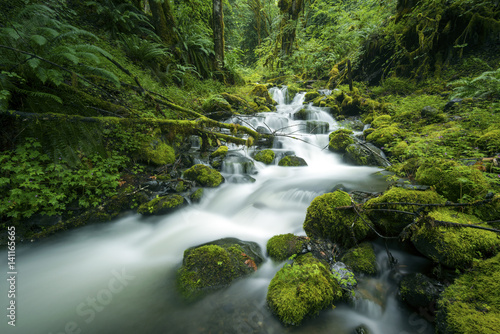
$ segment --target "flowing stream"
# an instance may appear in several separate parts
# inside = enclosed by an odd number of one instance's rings
[[[260,127],[286,134],[275,139],[273,150],[277,153],[276,164],[267,166],[252,159],[252,149],[230,147],[230,154],[221,171],[227,180],[217,189],[207,189],[201,202],[165,216],[144,217],[134,214],[107,224],[91,225],[64,233],[35,244],[17,248],[17,316],[15,329],[8,325],[5,316],[0,325],[0,333],[183,333],[349,333],[362,324],[373,334],[433,333],[433,326],[423,316],[409,310],[397,299],[397,289],[387,263],[385,244],[375,241],[381,273],[378,277],[360,280],[356,300],[350,305],[342,304],[333,309],[325,310],[316,318],[306,321],[300,328],[288,328],[281,325],[266,308],[265,297],[270,280],[283,265],[267,259],[255,274],[235,282],[228,288],[213,293],[198,302],[188,305],[179,300],[175,290],[175,272],[179,268],[185,248],[226,237],[257,242],[264,252],[267,240],[276,234],[291,233],[305,235],[302,226],[308,206],[315,197],[338,187],[347,191],[356,190],[373,192],[386,190],[386,183],[377,168],[349,166],[343,163],[340,156],[327,150],[328,134],[340,125],[322,108],[303,105],[304,94],[299,94],[289,102],[286,89],[273,88],[271,92],[278,103],[277,111],[231,121],[256,128]],[[424,271],[430,264],[424,259],[401,249],[395,244],[390,246],[391,252],[399,261],[402,273]],[[308,167],[278,167],[279,157],[292,153],[306,160]],[[308,123],[292,116],[305,106],[311,120],[328,123]],[[6,291],[6,279],[1,280],[0,291]],[[1,296],[2,306],[6,307],[6,296]],[[6,255],[2,260],[2,268],[6,268]],[[253,168],[248,168],[248,161],[253,162]]]

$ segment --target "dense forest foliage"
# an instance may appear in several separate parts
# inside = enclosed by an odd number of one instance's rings
[[[0,215],[5,222],[34,218],[35,223],[29,227],[28,235],[43,232],[46,227],[35,222],[50,217],[64,221],[93,209],[92,219],[108,219],[112,211],[119,211],[120,197],[136,194],[137,179],[152,177],[176,178],[175,172],[190,134],[200,136],[205,149],[218,146],[223,142],[251,145],[266,137],[250,128],[221,123],[225,115],[221,110],[243,114],[266,110],[266,102],[253,90],[255,82],[289,86],[290,91],[324,88],[345,90],[335,106],[319,99],[315,104],[333,107],[339,120],[356,114],[367,124],[381,116],[392,117],[395,124],[366,134],[391,157],[393,173],[414,180],[417,167],[433,159],[467,159],[492,158],[484,168],[493,175],[498,172],[497,160],[492,157],[499,152],[498,105],[500,73],[498,67],[499,6],[496,1],[443,0],[431,1],[279,0],[181,0],[110,0],[88,1],[58,0],[19,0],[0,3],[0,100],[2,131],[1,140]],[[464,98],[455,112],[458,118],[437,132],[437,124],[447,118],[440,110],[453,98]],[[474,200],[491,186],[466,179],[478,191],[461,194],[456,200]],[[421,118],[420,109],[427,106],[439,109],[426,119]],[[114,209],[102,210],[111,198],[116,200]],[[132,207],[137,206],[141,199],[133,197]],[[419,131],[429,132],[428,138],[421,138]],[[219,128],[230,129],[230,134],[220,133]],[[353,77],[354,88],[345,86]]]

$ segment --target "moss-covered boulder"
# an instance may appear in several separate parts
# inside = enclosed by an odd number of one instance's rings
[[[341,259],[341,263],[342,262],[356,274],[376,275],[378,272],[378,266],[373,246],[372,244],[367,242],[363,242],[357,246],[349,249],[346,253]]]
[[[283,261],[287,259],[292,255],[301,253],[307,238],[306,237],[296,236],[290,233],[288,234],[283,234],[274,236],[270,239],[268,241],[266,246],[268,255],[272,259],[276,261]]]
[[[474,266],[473,270],[460,276],[454,283],[446,288],[438,302],[438,309],[436,321],[436,332],[442,334],[467,334],[471,333],[484,334],[495,334],[499,332],[500,324],[500,254],[493,258],[479,262]]]
[[[329,123],[324,121],[315,121],[311,120],[306,122],[305,132],[307,133],[314,134],[327,134],[329,131]]]
[[[302,109],[292,114],[292,118],[295,120],[307,120],[311,118],[312,111],[306,109]]]
[[[397,187],[393,187],[382,195],[378,197],[371,199],[364,204],[364,208],[371,219],[375,224],[378,230],[384,234],[390,236],[396,236],[400,234],[405,226],[413,222],[415,216],[410,214],[402,213],[404,212],[415,212],[421,207],[416,205],[411,205],[410,203],[421,204],[443,204],[446,200],[434,191],[430,190],[426,191],[412,190]],[[402,212],[386,211],[371,211],[370,209],[380,210],[381,209],[396,210]],[[380,205],[383,203],[409,203],[408,204]]]
[[[466,268],[470,266],[474,259],[478,259],[496,254],[500,249],[500,238],[497,233],[473,228],[446,226],[432,224],[434,220],[439,221],[463,224],[470,224],[490,227],[486,224],[481,224],[480,220],[474,216],[453,211],[443,208],[428,213],[429,219],[421,224],[419,228],[413,232],[411,239],[418,251],[428,258],[445,266],[452,268]]]
[[[223,176],[216,170],[207,166],[201,164],[197,164],[186,170],[183,175],[186,179],[197,182],[200,185],[204,187],[216,187],[220,185],[224,180]]]
[[[401,299],[416,309],[425,308],[431,308],[437,300],[441,291],[437,287],[437,282],[420,273],[412,273],[404,276],[399,283],[399,292]]]
[[[184,253],[182,265],[178,272],[177,283],[180,291],[184,298],[188,300],[194,300],[212,291],[228,286],[233,280],[250,274],[256,271],[258,267],[262,262],[263,258],[260,248],[256,243],[243,241],[233,238],[225,238],[195,247],[187,249]]]
[[[383,147],[394,142],[400,141],[404,136],[404,132],[396,125],[392,125],[390,126],[386,126],[378,128],[365,137],[368,141],[372,142],[379,147]]]
[[[161,140],[154,140],[143,147],[140,153],[139,159],[148,163],[160,166],[162,165],[173,164],[175,161],[175,152],[172,147]]]
[[[466,166],[460,165],[454,161],[437,159],[424,162],[417,170],[415,180],[421,184],[435,187],[436,191],[450,200],[455,202],[466,195],[473,198],[482,197],[488,192],[489,187],[489,183],[485,176],[479,170]]]
[[[354,143],[354,139],[350,136],[354,133],[350,130],[344,129],[340,129],[330,133],[329,138],[329,150],[334,152],[341,153],[345,153],[347,146],[348,146]]]
[[[288,167],[294,167],[307,166],[307,162],[302,158],[294,156],[285,156],[280,160],[278,164],[279,166]]]
[[[484,203],[480,205],[470,207],[470,213],[476,216],[483,221],[500,221],[500,193],[496,193],[491,199],[490,202]],[[496,229],[500,228],[499,222],[495,223],[491,223]]]
[[[327,267],[309,253],[298,257],[292,265],[286,265],[276,273],[269,286],[266,299],[272,313],[276,315],[281,322],[288,325],[300,325],[305,318],[311,317],[316,315],[323,309],[334,307],[334,303],[342,298],[342,293],[341,288]]]
[[[493,130],[486,133],[476,140],[476,146],[477,146],[489,154],[495,154],[500,152],[500,129],[495,129],[497,130]]]
[[[222,164],[228,152],[228,147],[226,146],[220,146],[216,151],[212,152],[209,158],[210,163],[213,168],[217,170],[221,170]]]
[[[382,115],[373,119],[372,123],[371,121],[371,126],[374,128],[379,128],[390,125],[392,119],[390,115]]]
[[[337,243],[343,247],[352,247],[358,242],[366,238],[370,230],[369,226],[367,226],[353,209],[338,209],[336,208],[353,205],[349,195],[342,191],[338,190],[334,192],[321,195],[315,198],[311,203],[307,210],[303,227],[308,237],[317,237],[330,240]],[[366,216],[363,216],[366,222],[371,224]]]
[[[265,149],[267,150],[263,150],[256,153],[254,157],[255,160],[262,162],[268,165],[272,163],[274,160],[275,156],[275,152],[269,149]]]
[[[211,118],[216,120],[220,120],[228,118],[233,115],[233,111],[231,105],[220,95],[213,95],[205,100],[202,105],[202,109],[206,115]]]
[[[305,94],[304,99],[305,102],[309,102],[316,99],[317,98],[321,96],[322,96],[319,92],[315,90],[316,91],[310,91]]]
[[[252,90],[249,94],[255,97],[260,97],[265,99],[266,104],[274,105],[278,104],[270,97],[267,86],[261,84],[257,84]]]
[[[181,196],[176,194],[171,194],[161,197],[157,197],[150,201],[142,204],[138,208],[137,212],[144,215],[160,215],[170,213],[186,205],[187,203],[185,199]]]

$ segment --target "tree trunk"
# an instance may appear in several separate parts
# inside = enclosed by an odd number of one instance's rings
[[[162,3],[156,2],[159,0],[149,0],[149,3],[152,15],[154,28],[155,26],[156,33],[166,45],[170,46],[176,44],[178,41],[178,37],[174,30],[175,22],[170,5],[169,0],[166,0]]]
[[[223,9],[223,5],[222,0],[213,0],[213,27],[214,49],[215,57],[214,68],[219,69],[219,70],[224,69],[224,32]]]

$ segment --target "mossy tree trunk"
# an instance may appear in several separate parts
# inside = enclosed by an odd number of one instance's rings
[[[223,0],[213,0],[213,8],[212,23],[214,46],[214,55],[215,53],[214,62],[214,68],[220,70],[224,70],[224,32],[223,9]]]
[[[291,55],[296,36],[297,21],[304,8],[304,0],[280,0],[278,4],[280,11],[283,16],[282,21],[280,26],[281,44],[281,50],[283,55]]]
[[[149,0],[149,3],[152,15],[153,20],[152,20],[157,34],[166,45],[170,46],[175,44],[178,42],[179,38],[177,34],[174,29],[176,25],[170,4],[168,0],[163,0],[163,2],[160,0]]]

